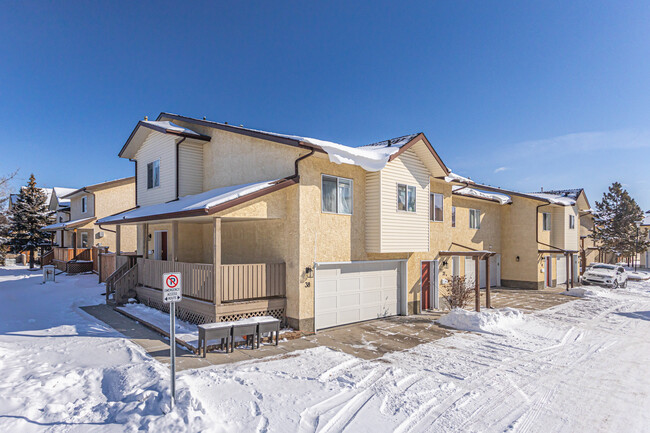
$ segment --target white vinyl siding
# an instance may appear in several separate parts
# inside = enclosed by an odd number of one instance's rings
[[[174,136],[155,132],[151,132],[136,154],[135,158],[137,166],[137,176],[136,183],[138,206],[145,206],[167,202],[176,198],[176,140]],[[148,164],[156,160],[160,160],[160,184],[158,188],[147,189],[147,168]]]
[[[429,209],[428,205],[430,175],[427,169],[413,150],[409,149],[394,160],[388,163],[385,168],[376,174],[368,175],[366,179],[366,198],[367,218],[375,221],[379,220],[379,230],[374,226],[366,230],[368,252],[381,253],[408,252],[424,252],[429,250]],[[416,197],[415,212],[398,211],[396,206],[397,200],[397,184],[414,186]],[[377,207],[378,195],[381,204]],[[379,233],[379,241],[375,238]],[[374,235],[374,239],[369,238]]]
[[[179,145],[179,196],[182,197],[188,195],[198,194],[203,192],[203,143],[190,143],[188,139]]]
[[[367,252],[380,252],[381,220],[381,189],[380,172],[366,172],[366,198],[365,202],[366,212],[366,221],[365,228],[366,234],[365,239]]]

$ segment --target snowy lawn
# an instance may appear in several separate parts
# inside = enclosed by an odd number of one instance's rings
[[[0,431],[210,431],[223,432],[260,431],[346,431],[543,432],[633,432],[650,431],[650,282],[631,282],[629,289],[610,290],[591,287],[583,298],[535,313],[503,312],[513,320],[496,320],[498,330],[506,322],[508,332],[457,333],[450,337],[368,361],[322,347],[258,360],[179,373],[177,409],[168,411],[168,369],[144,354],[140,348],[77,307],[103,302],[95,276],[57,277],[59,283],[42,285],[42,276],[20,268],[0,269]]]

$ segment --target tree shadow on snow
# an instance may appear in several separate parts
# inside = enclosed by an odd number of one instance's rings
[[[650,311],[639,311],[637,312],[615,313],[619,315],[630,318],[643,320],[650,321]]]

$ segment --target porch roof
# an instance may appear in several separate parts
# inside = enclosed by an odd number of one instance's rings
[[[54,231],[64,229],[73,229],[84,225],[96,219],[95,217],[87,217],[89,218],[84,218],[65,222],[57,223],[46,226],[42,228],[42,230],[49,231]]]
[[[479,251],[439,251],[439,255],[443,257],[455,256],[476,257],[480,259],[482,258],[494,256],[496,252],[485,250]]]
[[[100,219],[95,223],[99,225],[116,225],[140,222],[202,216],[207,216],[238,205],[286,187],[298,183],[297,178],[292,177],[273,180],[218,188],[198,194],[186,196],[170,202],[148,206],[140,207]]]

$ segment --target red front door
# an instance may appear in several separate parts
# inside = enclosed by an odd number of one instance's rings
[[[430,290],[431,286],[430,281],[430,262],[426,261],[427,262],[422,262],[421,279],[422,284],[421,293],[421,306],[422,310],[426,310],[431,309],[431,297]]]
[[[161,260],[167,260],[167,233],[168,232],[165,231],[161,232]]]

